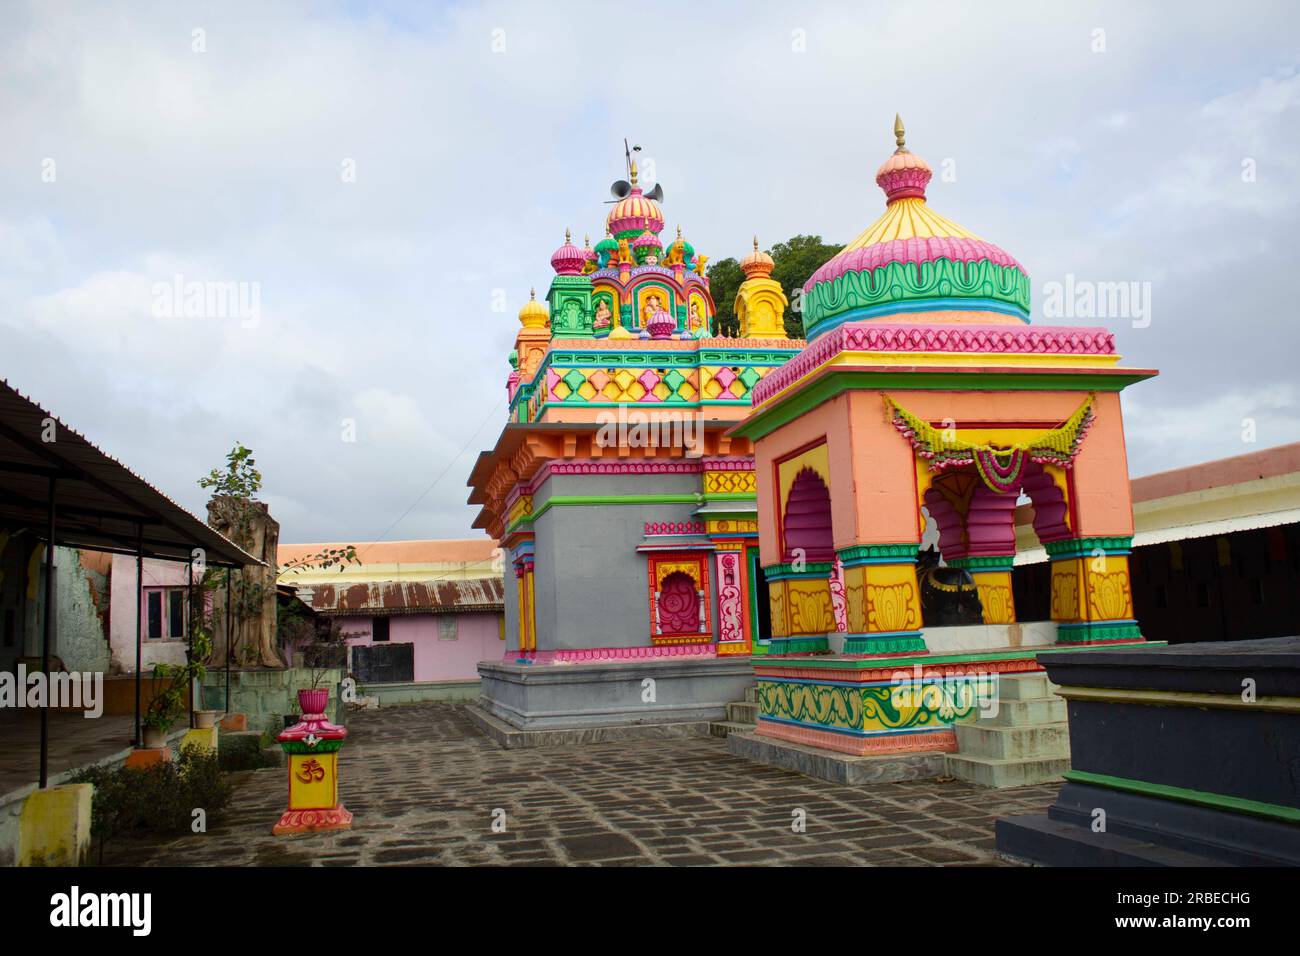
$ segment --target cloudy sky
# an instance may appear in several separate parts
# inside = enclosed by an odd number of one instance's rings
[[[1291,3],[1179,3],[1176,17],[1157,4],[930,3],[745,4],[278,3],[2,3],[0,24],[0,374],[199,514],[206,496],[195,483],[238,439],[254,449],[285,542],[467,536],[467,470],[503,423],[505,362],[530,285],[544,291],[564,228],[600,235],[609,183],[623,174],[622,137],[641,143],[666,193],[666,218],[713,259],[744,254],[753,233],[769,244],[802,231],[847,243],[883,209],[873,172],[891,150],[894,112],[905,117],[909,146],[937,169],[928,197],[935,208],[1014,254],[1034,279],[1034,321],[1044,323],[1048,282],[1135,282],[1150,295],[1142,315],[1073,322],[1111,326],[1129,365],[1159,367],[1161,375],[1124,395],[1133,475],[1300,440],[1295,238],[1300,187],[1300,16]],[[182,282],[236,282],[257,299],[256,317],[168,314],[158,287]]]

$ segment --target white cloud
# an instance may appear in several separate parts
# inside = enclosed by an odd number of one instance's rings
[[[563,230],[601,235],[608,183],[622,175],[622,137],[643,143],[665,188],[668,220],[711,258],[742,255],[753,232],[771,243],[801,231],[847,241],[879,214],[874,170],[891,150],[893,113],[903,113],[911,147],[935,164],[952,157],[958,180],[931,186],[935,207],[1015,254],[1039,282],[1071,272],[1088,280],[1152,280],[1156,319],[1150,330],[1118,329],[1129,361],[1163,369],[1140,393],[1131,461],[1146,462],[1146,446],[1204,458],[1226,453],[1217,433],[1181,432],[1177,413],[1197,402],[1224,429],[1249,401],[1292,381],[1297,335],[1288,309],[1300,146],[1293,11],[1281,3],[1241,18],[1213,3],[1189,4],[1177,20],[1133,4],[1111,4],[1079,12],[1026,2],[979,8],[916,1],[864,8],[755,2],[738,11],[672,2],[618,21],[607,4],[488,3],[477,7],[234,2],[210,7],[15,5],[0,36],[0,180],[0,371],[196,511],[204,497],[194,483],[238,438],[256,450],[285,540],[373,539],[454,463],[393,536],[454,536],[469,533],[464,481],[476,452],[496,436],[494,422],[459,459],[455,456],[502,395],[516,311],[532,285],[543,293]],[[160,320],[150,311],[152,284],[174,275],[260,284],[262,321]],[[1261,406],[1261,443],[1300,437],[1283,399]],[[341,418],[357,417],[358,442],[339,442]],[[1241,157],[1258,159],[1258,182],[1241,183]],[[1107,53],[1090,52],[1091,30],[1107,29]],[[191,52],[194,27],[206,30],[207,53]],[[56,159],[57,181],[41,182],[42,159]],[[506,290],[508,311],[491,311],[495,289]],[[343,160],[356,160],[356,182],[341,178]],[[505,53],[491,52],[495,29],[505,30]],[[806,53],[792,48],[792,30],[804,30]]]

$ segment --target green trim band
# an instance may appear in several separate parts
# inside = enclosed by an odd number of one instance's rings
[[[859,390],[1032,391],[1078,391],[1115,392],[1150,377],[1150,373],[1138,370],[1095,373],[1072,371],[1038,371],[1027,367],[1024,371],[988,372],[974,368],[927,372],[907,371],[844,370],[830,372],[794,392],[773,400],[772,404],[732,428],[731,435],[757,440],[803,416],[821,404],[846,391]]]
[[[827,578],[833,569],[833,564],[829,562],[808,562],[803,565],[802,569],[796,570],[793,563],[785,563],[772,566],[764,569],[764,575],[767,581],[794,579]]]
[[[990,260],[958,261],[942,257],[922,263],[892,261],[868,270],[850,271],[813,285],[803,299],[804,325],[810,340],[820,325],[843,313],[895,304],[900,306],[932,298],[987,299],[1011,308],[1026,321],[1029,317],[1030,297],[1030,279],[1020,268],[996,263]]]
[[[314,748],[302,741],[284,741],[279,744],[285,753],[299,755],[328,753],[339,752],[343,744],[343,739],[320,740]]]
[[[1107,536],[1105,537],[1093,537],[1071,538],[1047,542],[1044,545],[1044,550],[1053,560],[1078,557],[1090,557],[1099,551],[1105,554],[1129,554],[1132,544],[1132,536]]]
[[[682,494],[638,495],[591,495],[553,496],[527,515],[522,515],[506,529],[506,533],[512,532],[522,524],[531,523],[544,514],[554,506],[594,506],[650,504],[698,504],[704,496],[694,493]]]
[[[829,670],[848,670],[879,669],[883,667],[909,667],[915,664],[923,666],[1025,658],[1035,658],[1044,653],[1085,653],[1090,651],[1114,649],[1114,645],[1095,646],[1091,645],[1068,646],[1048,645],[1031,649],[1015,649],[966,654],[928,654],[899,658],[893,658],[887,661],[848,659],[838,657],[810,659],[789,663],[773,661],[769,663],[773,666],[791,666],[825,668]],[[1131,650],[1165,646],[1168,642],[1146,641],[1125,648]]]
[[[1059,623],[1057,630],[1057,643],[1066,644],[1092,643],[1100,641],[1142,640],[1140,628],[1136,621],[1100,621]]]
[[[1202,806],[1218,810],[1278,820],[1293,824],[1300,823],[1300,808],[1291,807],[1222,794],[1188,788],[1078,770],[1066,770],[1063,775],[1067,781]]]
[[[837,551],[837,555],[845,567],[871,563],[908,563],[916,561],[919,545],[912,543],[891,543],[889,544],[871,544],[850,546]]]
[[[845,639],[844,654],[889,654],[915,652],[923,652],[927,649],[922,635],[918,632],[915,636],[873,637],[866,635],[858,635],[850,636]]]
[[[974,556],[954,559],[947,562],[949,566],[958,568],[973,572],[1011,571],[1013,569],[1014,555],[1004,556]]]
[[[768,655],[785,654],[795,654],[825,652],[829,650],[828,642],[826,637],[799,636],[795,637],[773,637],[769,644]]]

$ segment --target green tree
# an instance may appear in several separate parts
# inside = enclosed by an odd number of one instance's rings
[[[802,322],[802,287],[816,270],[840,251],[841,245],[825,243],[818,235],[797,235],[783,242],[775,244],[768,251],[774,262],[772,278],[780,284],[790,303],[784,317],[786,332],[792,338],[804,337]],[[716,335],[734,337],[739,335],[739,321],[734,312],[735,296],[744,276],[736,259],[728,258],[712,263],[708,269],[710,288],[716,307]]]
[[[744,277],[737,260],[733,258],[725,258],[708,265],[707,273],[709,278],[710,290],[716,307],[715,326],[715,335],[726,337],[736,337],[739,332],[739,325],[734,309],[736,293]]]
[[[784,242],[775,244],[769,251],[775,263],[771,278],[779,282],[791,305],[784,315],[787,334],[793,338],[801,338],[805,335],[802,323],[802,287],[815,271],[836,255],[843,245],[825,243],[819,235],[801,235],[795,236]]]

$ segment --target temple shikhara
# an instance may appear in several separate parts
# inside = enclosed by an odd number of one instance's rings
[[[1122,367],[1110,330],[1030,324],[1030,278],[1016,258],[930,208],[931,167],[907,148],[900,120],[894,150],[875,174],[885,211],[804,285],[801,317],[807,341],[785,337],[786,299],[757,240],[741,263],[745,276],[735,301],[739,338],[718,338],[705,262],[681,233],[665,243],[661,192],[644,193],[633,161],[594,248],[567,240],[553,253],[550,291],[524,304],[507,384],[510,418],[492,450],[482,454],[469,478],[480,527],[499,540],[508,558],[506,659],[481,665],[483,709],[520,730],[679,723],[720,717],[728,701],[756,695],[758,727],[733,741],[733,749],[758,759],[798,766],[790,748],[846,756],[922,755],[897,773],[924,773],[962,756],[960,725],[973,722],[1002,675],[1041,674],[1036,652],[1144,642],[1133,612],[1128,563],[1133,524],[1119,392],[1156,372]],[[1034,533],[1051,558],[1051,620],[1023,620],[1015,605],[1016,510],[1030,504]],[[972,752],[966,772],[978,778],[982,756]]]
[[[492,450],[481,455],[471,475],[471,502],[482,506],[476,525],[498,539],[507,557],[506,630],[513,646],[501,663],[481,665],[484,704],[496,716],[520,728],[582,726],[624,721],[708,719],[753,683],[749,657],[766,640],[767,599],[759,560],[754,461],[751,441],[727,433],[750,413],[753,389],[800,351],[804,342],[788,340],[784,327],[785,296],[770,275],[773,260],[754,245],[737,298],[740,337],[718,338],[705,262],[679,228],[667,242],[659,189],[643,192],[635,160],[628,159],[628,179],[614,184],[616,197],[595,248],[575,246],[570,233],[550,258],[553,276],[544,304],[534,296],[523,306],[508,379],[509,421]],[[645,677],[660,681],[653,702],[640,701]],[[634,665],[621,676],[609,666]]]

